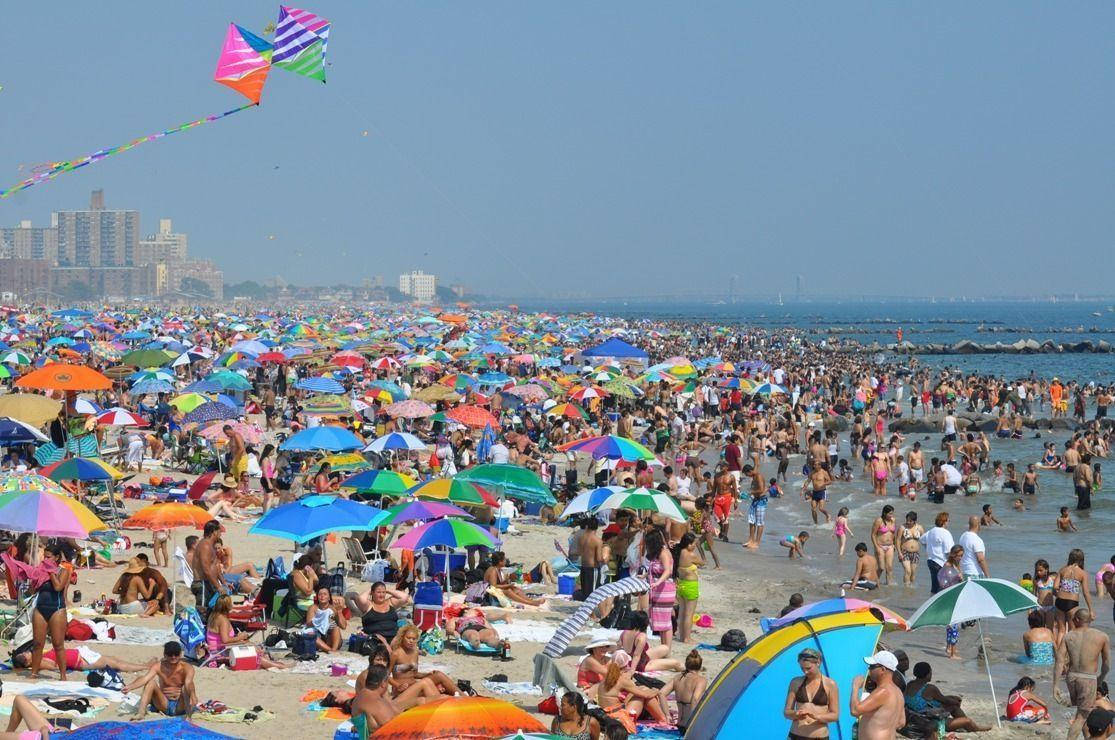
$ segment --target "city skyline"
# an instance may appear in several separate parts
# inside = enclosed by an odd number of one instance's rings
[[[327,86],[281,77],[271,80],[262,107],[53,180],[0,202],[1,225],[43,221],[99,187],[143,213],[168,213],[189,226],[200,256],[218,260],[229,282],[287,274],[301,284],[328,284],[422,268],[495,296],[612,296],[725,292],[726,275],[739,275],[732,295],[795,295],[800,274],[806,295],[1033,295],[1105,292],[1105,271],[1073,267],[1109,264],[1113,154],[1105,145],[1111,83],[1111,7],[1049,8],[1036,3],[1013,4],[1007,20],[995,7],[883,7],[858,3],[808,8],[707,3],[698,12],[663,3],[569,4],[551,8],[516,4],[384,6],[337,0],[314,8],[333,22]],[[122,1],[111,15],[79,4],[64,14],[30,3],[11,9],[10,64],[2,95],[0,170],[14,182],[34,166],[235,105],[235,95],[211,79],[222,26],[232,20],[260,30],[274,13],[272,3],[178,7]],[[93,67],[78,56],[57,55],[44,65],[37,45],[44,36],[111,35],[121,16],[143,32]]]

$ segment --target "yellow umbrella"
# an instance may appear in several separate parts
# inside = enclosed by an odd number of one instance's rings
[[[62,409],[61,402],[41,395],[19,393],[0,396],[0,416],[7,416],[25,422],[34,426],[39,427],[56,418]]]

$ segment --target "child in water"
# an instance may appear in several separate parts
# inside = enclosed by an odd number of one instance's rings
[[[769,481],[768,495],[772,498],[778,498],[782,496],[783,492],[779,485],[778,486],[777,478],[771,478]]]
[[[837,514],[834,526],[833,535],[837,541],[839,546],[838,555],[842,557],[845,551],[846,543],[848,537],[853,535],[848,524],[847,518],[850,510],[846,507],[842,507]]]
[[[992,507],[989,503],[982,506],[982,515],[980,520],[981,526],[987,527],[993,524],[1002,526],[1002,524],[994,515],[992,511]]]
[[[1068,507],[1060,507],[1060,515],[1057,520],[1057,527],[1060,532],[1076,532],[1077,528],[1071,518]]]
[[[809,533],[805,531],[800,531],[796,538],[794,535],[787,535],[780,541],[780,545],[789,549],[788,557],[792,559],[796,557],[800,558],[804,558],[804,545],[809,538]]]

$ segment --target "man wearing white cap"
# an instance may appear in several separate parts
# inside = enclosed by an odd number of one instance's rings
[[[862,675],[854,678],[850,707],[851,714],[859,719],[858,738],[862,740],[891,740],[896,737],[897,731],[906,724],[903,695],[893,681],[893,675],[898,667],[898,658],[889,651],[880,651],[864,660],[868,667],[868,676],[875,684],[875,689],[862,699],[861,692],[865,679]]]

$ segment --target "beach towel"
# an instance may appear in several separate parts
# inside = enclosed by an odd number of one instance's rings
[[[540,696],[544,693],[541,688],[535,686],[529,682],[515,682],[511,683],[503,682],[496,682],[485,680],[482,683],[485,690],[494,694],[513,695],[527,695]]]
[[[274,713],[266,710],[255,711],[245,708],[231,707],[216,700],[208,700],[196,707],[195,714],[200,720],[223,723],[240,723],[255,724],[269,721],[275,717]]]
[[[99,722],[75,729],[63,736],[69,740],[105,740],[105,738],[124,737],[134,740],[165,740],[165,738],[177,738],[185,740],[215,740],[232,737],[227,735],[202,728],[182,718],[171,718],[138,723],[126,722]]]

